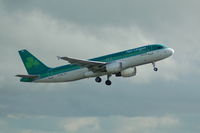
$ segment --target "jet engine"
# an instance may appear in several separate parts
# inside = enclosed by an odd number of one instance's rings
[[[124,70],[123,70],[115,75],[118,77],[121,77],[119,76],[124,77],[128,77],[135,76],[137,72],[136,67],[132,67],[134,68],[128,68]]]
[[[121,71],[122,69],[122,62],[113,62],[106,65],[106,71],[110,73],[117,73]]]

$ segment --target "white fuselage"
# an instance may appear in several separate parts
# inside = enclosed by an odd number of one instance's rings
[[[116,62],[122,62],[122,68],[123,70],[131,67],[135,67],[137,66],[146,64],[156,62],[160,60],[164,59],[172,55],[174,51],[170,48],[166,48],[164,49],[158,50],[146,52],[146,53],[138,55],[125,58],[118,60],[113,61]],[[77,80],[87,78],[101,76],[111,74],[113,73],[102,72],[96,73],[94,73],[87,68],[79,68],[81,69],[73,70],[68,72],[64,72],[56,75],[50,76],[40,79],[33,81],[36,82],[65,82]]]

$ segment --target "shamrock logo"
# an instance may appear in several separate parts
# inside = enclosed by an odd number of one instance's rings
[[[36,59],[35,61],[33,57],[29,57],[26,59],[26,63],[25,63],[27,68],[37,67],[39,64],[39,63]]]

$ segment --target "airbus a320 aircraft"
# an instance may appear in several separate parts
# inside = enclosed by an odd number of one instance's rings
[[[58,57],[58,58],[69,62],[70,64],[53,68],[47,66],[39,60],[26,50],[20,50],[19,53],[27,71],[29,75],[16,75],[17,77],[21,77],[21,82],[41,82],[45,83],[56,82],[65,82],[78,80],[86,78],[95,77],[95,81],[99,83],[102,81],[101,76],[107,75],[107,79],[105,82],[106,85],[111,85],[110,79],[111,75],[115,75],[117,77],[130,77],[136,75],[136,67],[142,65],[150,63],[154,64],[153,65],[153,70],[156,71],[159,69],[155,67],[155,62],[159,61],[166,58],[170,56],[174,53],[174,50],[161,44],[151,44],[153,45],[148,45],[124,51],[103,56],[86,60],[72,58],[66,57]]]

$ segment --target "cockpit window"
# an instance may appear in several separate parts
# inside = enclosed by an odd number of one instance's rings
[[[164,49],[166,46],[159,44],[155,44],[157,45],[151,45],[153,46],[149,47],[149,50],[155,50]]]

